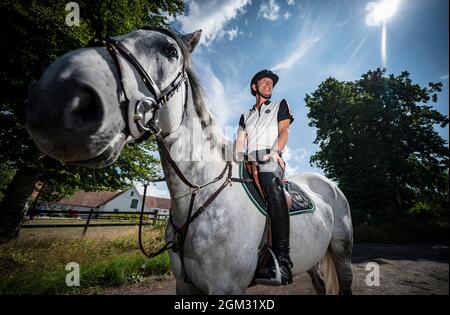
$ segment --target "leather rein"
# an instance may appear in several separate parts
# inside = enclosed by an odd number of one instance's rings
[[[142,253],[149,258],[155,257],[170,249],[175,252],[179,252],[180,257],[185,276],[185,281],[191,284],[198,289],[190,279],[187,274],[184,264],[184,245],[190,224],[205,211],[208,206],[213,202],[226,186],[231,185],[231,182],[239,182],[248,181],[237,178],[232,178],[232,165],[231,161],[227,161],[224,168],[218,176],[211,181],[201,185],[192,183],[183,173],[173,159],[161,133],[162,130],[157,126],[158,113],[162,106],[167,103],[172,96],[176,93],[184,82],[186,87],[184,106],[186,109],[187,97],[188,79],[184,63],[182,68],[174,80],[166,88],[161,91],[156,83],[148,74],[131,52],[119,41],[110,38],[103,43],[113,60],[119,75],[120,82],[119,101],[124,116],[127,117],[127,126],[130,136],[137,140],[141,138],[146,134],[150,133],[154,134],[161,150],[161,155],[164,156],[177,175],[190,189],[190,199],[188,212],[186,220],[181,227],[176,227],[170,211],[169,217],[170,223],[174,228],[174,234],[171,240],[156,252],[148,253],[146,252],[142,243],[142,227],[146,190],[147,186],[145,186],[144,191],[143,201],[141,209],[139,227],[139,243]],[[140,100],[131,99],[127,96],[125,82],[123,75],[123,69],[118,57],[119,55],[126,59],[133,68],[137,71],[146,87],[155,97],[147,96]],[[195,199],[199,190],[219,181],[227,174],[226,179],[212,195],[193,213]],[[146,115],[153,111],[153,116],[149,119]]]

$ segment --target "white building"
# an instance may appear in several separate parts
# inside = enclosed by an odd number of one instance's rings
[[[140,212],[142,207],[143,195],[142,196],[134,186],[133,188],[129,190],[118,195],[99,206],[99,211],[113,211],[118,213],[121,212]],[[169,215],[170,205],[170,199],[151,196],[146,195],[145,202],[144,211],[147,212],[151,211],[158,210],[159,215]]]
[[[92,210],[101,212],[103,211],[119,213],[124,212],[133,212],[140,213],[142,205],[143,197],[134,186],[133,188],[125,192],[88,192],[80,191],[75,193],[72,197],[62,199],[57,202],[40,202],[36,205],[38,210],[49,210],[66,211],[73,214],[73,216],[78,216],[79,211],[88,211]],[[166,217],[169,215],[170,205],[170,199],[151,196],[146,195],[144,211],[149,212],[157,210],[159,216]]]

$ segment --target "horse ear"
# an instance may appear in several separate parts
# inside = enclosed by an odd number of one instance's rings
[[[191,52],[191,54],[199,42],[201,37],[202,31],[203,30],[198,30],[194,32],[189,34],[182,35],[181,37],[188,49]]]

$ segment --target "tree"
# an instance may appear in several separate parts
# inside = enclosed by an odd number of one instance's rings
[[[377,222],[397,217],[425,203],[438,213],[448,212],[448,182],[449,152],[445,140],[435,131],[434,126],[446,127],[450,119],[432,108],[428,103],[437,101],[437,92],[441,91],[442,83],[429,83],[428,87],[424,88],[412,83],[408,72],[403,72],[398,76],[391,75],[385,76],[386,69],[379,69],[365,73],[361,79],[354,82],[342,82],[332,78],[325,80],[312,95],[306,95],[305,101],[309,111],[308,116],[312,121],[308,124],[317,128],[317,134],[314,143],[319,144],[320,150],[312,156],[310,162],[322,168],[327,176],[337,181],[357,216],[359,211],[367,211]]]
[[[70,12],[66,10],[67,1],[59,0],[27,1],[5,0],[0,3],[0,9],[3,14],[0,30],[1,41],[0,46],[5,64],[0,71],[0,82],[3,92],[0,97],[0,167],[2,171],[14,176],[4,192],[4,197],[0,205],[0,239],[8,239],[16,237],[21,226],[27,202],[38,180],[46,180],[46,191],[55,192],[60,195],[70,194],[76,190],[121,189],[131,186],[133,181],[152,178],[157,173],[158,161],[147,152],[155,149],[154,137],[144,143],[127,146],[118,161],[105,169],[89,170],[56,161],[42,155],[35,147],[25,129],[23,108],[27,102],[28,92],[33,83],[37,81],[48,65],[61,55],[69,51],[89,45],[96,39],[101,40],[108,37],[129,32],[145,25],[162,26],[167,25],[165,15],[174,16],[182,12],[184,7],[182,0],[89,0],[77,1],[80,9],[80,26],[66,26],[65,19]]]

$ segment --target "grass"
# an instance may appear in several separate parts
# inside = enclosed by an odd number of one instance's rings
[[[4,244],[0,245],[0,294],[65,294],[94,292],[102,288],[143,281],[144,277],[151,276],[165,275],[169,273],[169,258],[167,253],[149,260],[139,250],[137,234],[138,227],[96,227],[89,229],[85,237],[81,238],[82,228],[35,229],[31,228],[22,230],[18,239]],[[154,251],[164,244],[164,225],[144,227],[143,241],[148,251]],[[80,287],[70,287],[66,285],[66,277],[71,270],[66,271],[66,265],[71,262],[76,262],[80,268]]]

